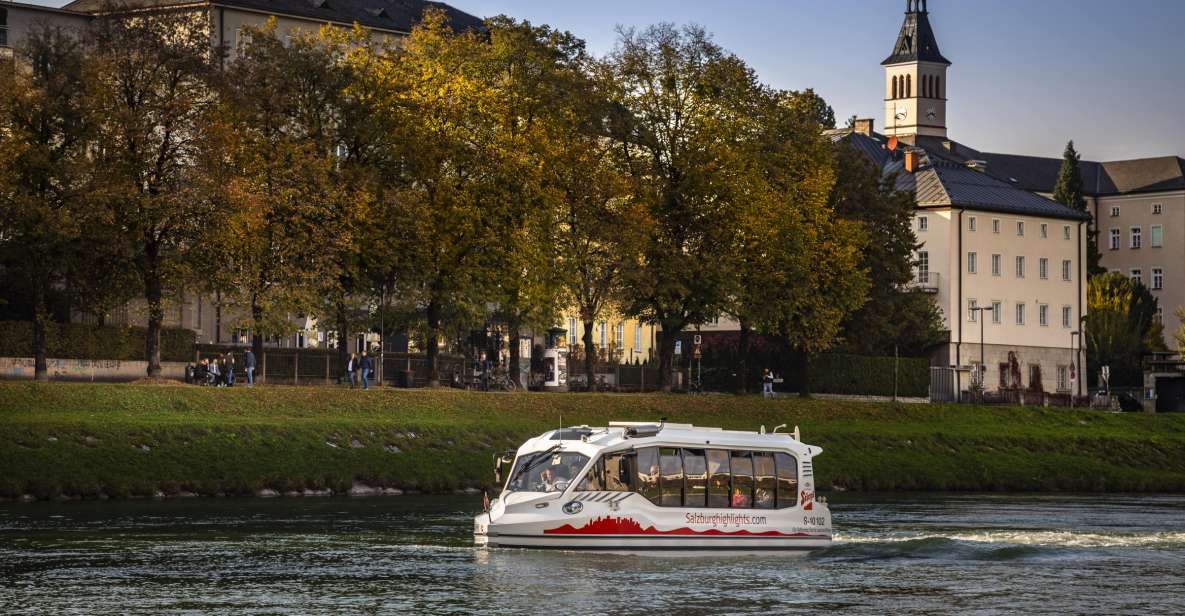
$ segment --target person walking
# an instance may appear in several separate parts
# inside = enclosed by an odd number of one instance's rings
[[[355,353],[351,353],[347,365],[346,369],[349,382],[350,388],[354,388],[356,383],[356,373],[358,366],[357,356]]]
[[[248,388],[254,386],[254,378],[253,374],[256,367],[256,359],[252,350],[249,347],[244,354],[244,365],[246,373],[247,383]]]
[[[234,383],[234,360],[233,353],[229,352],[226,354],[225,365],[225,379],[227,387],[232,387]]]
[[[363,350],[360,363],[361,369],[361,379],[362,387],[364,390],[368,389],[368,381],[369,375],[372,370],[372,365],[371,360],[367,353]]]
[[[762,394],[763,392],[763,398],[773,398],[773,388],[774,378],[772,373],[767,367],[763,371],[762,381],[763,385]]]

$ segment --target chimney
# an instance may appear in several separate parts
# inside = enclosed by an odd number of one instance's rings
[[[874,131],[874,119],[855,119],[853,122],[853,132],[866,136],[871,137]]]
[[[914,173],[921,167],[920,154],[918,150],[911,148],[904,151],[904,167],[906,172],[910,173]]]

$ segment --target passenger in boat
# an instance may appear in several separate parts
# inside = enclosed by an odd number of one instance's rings
[[[731,508],[748,508],[750,505],[750,497],[742,492],[739,488],[735,488],[731,500]]]
[[[767,489],[757,488],[755,491],[755,503],[758,508],[773,508],[774,498],[773,493]]]

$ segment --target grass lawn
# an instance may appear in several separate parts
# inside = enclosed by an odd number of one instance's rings
[[[723,396],[577,394],[486,394],[455,391],[273,387],[217,389],[180,386],[0,382],[0,497],[129,496],[187,492],[203,494],[314,489],[348,490],[353,483],[435,492],[483,486],[492,480],[492,454],[517,447],[524,439],[560,425],[603,425],[610,420],[668,420],[751,431],[784,423],[801,428],[804,441],[824,447],[814,467],[820,488],[863,490],[1102,491],[1185,492],[1185,415],[1116,414],[1085,410],[871,403]]]

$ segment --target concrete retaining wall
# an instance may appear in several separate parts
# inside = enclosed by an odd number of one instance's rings
[[[147,361],[68,359],[50,358],[46,360],[50,379],[68,381],[132,381],[147,376]],[[10,358],[0,358],[0,379],[34,379],[34,358]],[[162,378],[183,380],[186,362],[161,362]]]

